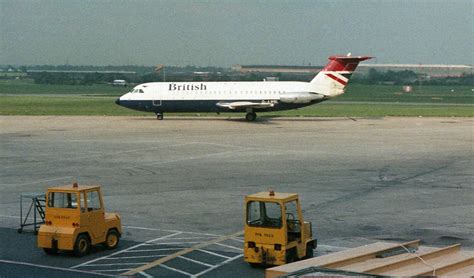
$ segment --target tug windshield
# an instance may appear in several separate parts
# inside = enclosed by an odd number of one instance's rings
[[[282,212],[281,207],[278,203],[274,202],[266,202],[252,201],[247,204],[247,225],[257,227],[276,228],[280,228],[282,225]]]

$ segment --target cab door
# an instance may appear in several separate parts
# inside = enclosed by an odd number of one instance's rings
[[[104,211],[103,202],[99,189],[95,189],[93,190],[85,191],[85,201],[86,207],[82,217],[81,218],[85,220],[85,226],[86,224],[90,233],[93,238],[91,239],[93,244],[103,241],[106,233],[105,228],[105,215]]]
[[[302,228],[301,213],[299,210],[299,205],[297,200],[295,200],[285,203],[285,209],[286,217],[285,215],[286,221],[288,234],[287,235],[288,243],[295,241],[299,243],[301,243],[302,235]]]

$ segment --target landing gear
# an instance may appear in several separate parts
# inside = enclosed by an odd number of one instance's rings
[[[250,112],[246,114],[246,120],[250,122],[255,120],[257,116],[256,113],[252,112]]]
[[[156,112],[155,115],[156,113],[157,120],[163,120],[163,113]]]

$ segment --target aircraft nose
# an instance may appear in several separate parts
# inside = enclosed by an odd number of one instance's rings
[[[117,105],[120,105],[120,98],[117,98],[115,102]]]

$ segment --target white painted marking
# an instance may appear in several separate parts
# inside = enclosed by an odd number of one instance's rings
[[[178,256],[177,258],[180,258],[194,263],[199,264],[210,267],[213,267],[214,265],[209,264],[196,260],[186,257],[182,256]]]
[[[200,241],[192,241],[188,242],[164,242],[154,243],[150,243],[144,244],[148,246],[153,245],[180,245],[193,244],[197,244],[202,242]]]
[[[233,249],[240,251],[244,251],[242,250],[244,249],[236,247],[229,245],[221,243],[215,243],[216,245],[220,245],[220,246],[228,248]]]
[[[229,238],[232,240],[237,241],[242,243],[245,241],[243,239],[237,238]]]
[[[135,256],[119,257],[114,257],[104,258],[104,260],[113,260],[128,259],[145,258],[154,258],[168,256],[166,255],[151,255],[147,256]]]
[[[146,242],[138,244],[122,250],[116,252],[106,256],[97,258],[71,267],[72,269],[76,268],[95,262],[105,258],[108,258],[118,254],[120,254],[144,245],[147,243],[155,241],[161,239],[174,236],[182,233],[180,232],[175,232],[177,233],[170,234],[165,236],[150,240]]]
[[[220,254],[210,251],[203,249],[198,249],[195,251],[197,251],[205,253],[216,256],[228,259],[230,258],[232,258],[221,254]]]
[[[220,236],[202,236],[200,237],[182,237],[176,238],[178,237],[169,238],[169,240],[185,240],[202,239],[209,239],[218,237]]]
[[[155,231],[159,231],[175,233],[178,232],[183,234],[187,234],[206,235],[219,237],[223,235],[205,233],[193,232],[181,231],[175,230],[161,229],[144,227],[128,226],[123,226],[124,228],[135,229],[146,230]]]
[[[66,268],[56,267],[42,265],[29,263],[23,262],[14,261],[6,260],[0,260],[0,263],[13,264],[20,265],[31,266],[41,268],[59,270],[73,272],[77,273],[90,274],[94,274],[94,273],[90,271],[78,270]],[[101,274],[100,275],[109,277],[113,277],[115,276],[109,275]]]
[[[177,250],[181,250],[184,248],[161,248],[157,249],[148,249],[134,250],[130,250],[125,253],[138,252],[144,252],[161,251],[168,251]]]
[[[117,269],[107,270],[103,270],[97,269],[99,270],[89,270],[92,272],[116,272],[127,271],[131,269]],[[117,277],[116,275],[106,275],[109,276]],[[100,274],[103,275],[105,274]]]
[[[137,272],[139,273],[139,274],[147,278],[153,278],[154,276],[148,274],[144,271]]]
[[[167,266],[163,264],[160,264],[159,266],[175,272],[176,272],[186,275],[190,277],[194,277],[194,275],[190,273],[177,269]]]
[[[197,277],[205,274],[211,271],[228,263],[239,258],[243,257],[243,254],[240,254],[240,255],[230,258],[229,259],[218,264],[212,267],[201,272],[196,274],[195,277]]]
[[[142,262],[138,263],[118,263],[102,264],[88,264],[81,267],[86,267],[103,266],[114,266],[131,265],[144,265],[149,263],[147,262]]]

